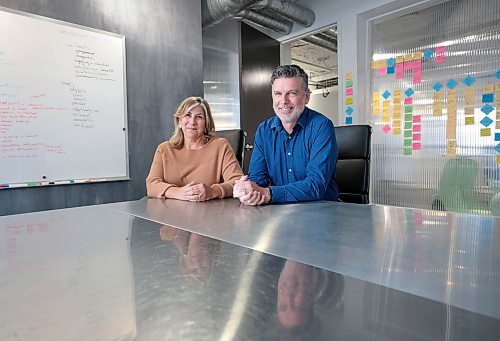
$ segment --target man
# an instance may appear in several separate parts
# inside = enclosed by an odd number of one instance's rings
[[[254,148],[251,159],[248,176],[243,176],[234,186],[233,195],[246,205],[259,205],[267,203],[279,203],[321,200],[338,201],[338,187],[335,177],[335,170],[338,154],[335,134],[332,122],[323,115],[306,107],[310,97],[307,74],[298,65],[284,65],[278,67],[274,70],[271,78],[272,88],[273,107],[277,116],[270,118],[259,125],[254,140]]]

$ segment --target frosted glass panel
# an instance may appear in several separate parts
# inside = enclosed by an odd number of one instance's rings
[[[240,128],[239,63],[239,23],[235,21],[227,21],[216,26],[208,28],[203,31],[203,50],[204,72],[204,97],[210,104],[215,122],[216,130],[223,130]]]
[[[499,181],[500,145],[500,99],[500,2],[496,0],[458,0],[450,1],[424,8],[413,9],[376,22],[372,26],[372,50],[370,109],[371,124],[374,128],[372,152],[372,202],[407,207],[443,209],[443,210],[498,215],[500,198],[496,193],[500,191]]]

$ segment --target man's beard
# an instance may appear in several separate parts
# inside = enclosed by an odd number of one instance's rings
[[[296,106],[294,111],[289,115],[287,115],[280,113],[278,109],[275,107],[273,107],[274,110],[276,115],[283,121],[288,123],[296,121],[304,110],[305,108],[305,103],[304,105]]]

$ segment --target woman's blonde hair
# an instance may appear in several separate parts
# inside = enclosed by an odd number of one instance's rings
[[[197,107],[201,107],[204,112],[205,116],[205,124],[204,133],[206,141],[207,142],[215,136],[215,126],[210,107],[207,101],[200,97],[189,97],[184,99],[177,109],[173,116],[175,129],[170,141],[174,148],[179,149],[183,148],[184,142],[184,135],[181,126],[180,120],[189,113],[192,109]]]

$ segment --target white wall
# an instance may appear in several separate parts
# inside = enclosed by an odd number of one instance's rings
[[[333,87],[326,88],[328,94],[325,98],[323,94],[325,92],[322,90],[313,90],[311,95],[310,100],[307,106],[323,114],[332,120],[336,126],[344,124],[341,121],[339,124],[338,115],[338,87],[337,86]]]

